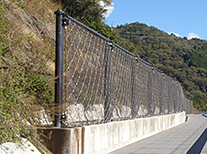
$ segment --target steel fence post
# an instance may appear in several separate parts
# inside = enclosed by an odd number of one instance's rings
[[[63,37],[64,37],[63,24],[62,22],[63,16],[62,12],[59,9],[55,12],[56,16],[56,54],[55,71],[55,108],[56,106],[55,121],[54,126],[57,127],[61,127],[61,117],[62,111],[63,93]]]

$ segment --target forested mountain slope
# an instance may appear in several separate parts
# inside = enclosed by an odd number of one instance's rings
[[[144,24],[137,22],[135,23],[127,24],[118,26],[114,29],[121,35],[122,44],[121,45],[125,48],[148,62],[152,64],[156,67],[180,82],[184,88],[186,96],[194,101],[194,106],[202,110],[207,110],[206,101],[207,103],[207,97],[206,93],[207,87],[207,40],[201,40],[196,38],[189,40],[185,37],[183,38],[177,37],[173,34],[169,34],[162,31],[154,27],[150,27]]]

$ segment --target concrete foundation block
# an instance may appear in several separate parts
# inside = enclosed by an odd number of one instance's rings
[[[117,121],[104,124],[86,126],[82,127],[72,128],[41,128],[37,129],[39,141],[55,154],[102,154],[107,153],[145,138],[165,130],[178,125],[185,122],[185,112],[181,113],[151,117],[122,121]]]

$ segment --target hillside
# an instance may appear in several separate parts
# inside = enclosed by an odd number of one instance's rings
[[[207,99],[206,91],[207,89],[207,41],[205,40],[195,39],[187,40],[187,38],[176,37],[174,34],[168,34],[154,27],[150,27],[145,24],[140,23],[136,22],[136,23],[127,24],[118,26],[115,29],[120,35],[123,43],[121,45],[125,48],[148,62],[152,64],[156,67],[180,82],[184,88],[186,96],[194,101],[194,106],[201,110],[207,110],[207,105],[206,107]]]
[[[30,131],[33,127],[27,124],[26,125],[26,120],[31,120],[39,117],[40,113],[43,109],[47,113],[55,113],[51,107],[54,106],[54,88],[55,44],[55,18],[54,11],[62,6],[56,2],[51,1],[31,0],[18,1],[12,0],[4,0],[0,2],[0,79],[0,129],[0,143],[8,141],[18,141],[18,134],[27,137]]]
[[[55,24],[56,20],[54,12],[59,8],[78,20],[105,36],[118,43],[119,41],[119,34],[111,31],[111,28],[103,22],[104,19],[103,14],[106,10],[100,6],[98,0],[49,0],[45,1],[41,0],[1,0],[0,3],[0,82],[0,143],[11,141],[16,143],[19,139],[19,136],[29,137],[30,132],[34,126],[39,126],[41,117],[47,117],[51,115],[53,121],[54,115],[57,111],[54,104],[54,90],[55,80],[54,76],[55,60]],[[110,5],[112,0],[103,0],[106,4]],[[29,121],[31,125],[27,125]]]
[[[41,124],[40,121],[42,117],[51,117],[53,121],[54,115],[57,111],[54,104],[54,90],[55,80],[54,76],[55,60],[55,24],[56,20],[54,12],[59,8],[78,20],[97,31],[103,35],[117,42],[119,34],[111,31],[111,28],[103,22],[104,18],[102,14],[106,11],[104,8],[99,5],[99,1],[89,0],[73,0],[69,1],[61,0],[49,0],[45,1],[39,0],[1,0],[0,3],[0,82],[0,144],[8,141],[17,142],[20,135],[28,138],[33,127]],[[110,4],[111,0],[104,0],[105,4]],[[29,121],[31,125],[27,125]]]

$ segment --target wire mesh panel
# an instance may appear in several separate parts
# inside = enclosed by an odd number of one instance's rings
[[[88,32],[87,30],[73,22],[74,21],[69,20],[69,24],[65,33],[65,86],[65,111],[67,115],[68,122],[80,122],[97,120],[100,121],[104,118],[104,109],[103,107],[105,99],[104,92],[104,83],[105,61],[104,57],[106,48],[108,41],[101,39],[93,34]]]
[[[140,103],[139,107],[138,114],[141,118],[142,117],[148,116],[149,112],[148,107],[149,107],[149,103],[148,103],[150,92],[148,90],[149,78],[149,74],[148,69],[149,71],[150,66],[146,65],[143,61],[139,61],[138,66],[138,74],[139,96],[139,105]]]
[[[112,51],[111,58],[110,86],[111,94],[110,105],[113,106],[113,118],[120,118],[124,119],[125,118],[130,117],[131,113],[131,106],[132,86],[131,81],[132,75],[131,77],[132,72],[131,57],[133,57],[119,48],[115,46],[114,46]]]
[[[161,83],[160,79],[161,77],[161,72],[157,72],[159,71],[153,68],[153,95],[154,111],[154,115],[159,115],[160,113],[161,100],[160,98],[161,86],[160,82]]]
[[[123,120],[131,118],[151,116],[180,112],[184,110],[188,113],[192,113],[192,101],[186,99],[180,84],[154,67],[150,64],[141,59],[87,27],[64,13],[63,23],[64,33],[64,71],[63,75],[64,79],[64,83],[63,98],[64,98],[63,113],[67,115],[67,119],[64,120],[65,124],[71,127],[81,125],[108,122],[114,120]]]

